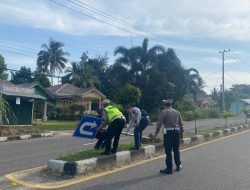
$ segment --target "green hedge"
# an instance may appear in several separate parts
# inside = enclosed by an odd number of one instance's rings
[[[199,119],[212,118],[219,118],[221,117],[221,113],[220,113],[219,109],[215,108],[210,108],[212,109],[198,109],[197,111],[199,114]],[[195,119],[195,116],[193,111],[184,111],[186,112],[182,112],[182,116],[183,120],[187,121],[191,121]]]

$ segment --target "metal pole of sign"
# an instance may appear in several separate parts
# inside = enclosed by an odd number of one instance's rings
[[[122,134],[129,136],[134,136],[134,134],[130,133],[122,132]],[[144,136],[142,136],[142,138],[147,139],[151,139],[151,138]]]

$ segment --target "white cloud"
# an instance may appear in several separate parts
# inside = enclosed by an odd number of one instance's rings
[[[249,14],[250,8],[250,1],[246,0],[204,0],[200,1],[194,0],[178,0],[174,1],[166,0],[149,0],[141,1],[137,0],[119,1],[110,0],[96,1],[88,1],[87,3],[108,13],[131,23],[147,29],[157,34],[166,35],[181,35],[185,36],[189,35],[196,36],[207,36],[213,38],[218,38],[242,40],[250,40],[250,18]],[[130,34],[108,26],[84,16],[78,14],[56,5],[49,1],[19,0],[2,0],[0,7],[0,19],[13,24],[24,24],[33,27],[54,30],[76,35],[90,35],[94,34],[107,35],[130,35]],[[93,14],[84,9],[74,6],[66,0],[57,2],[93,16]],[[112,22],[110,23],[122,28],[122,25]],[[105,22],[104,18],[94,15],[97,18],[99,18]]]
[[[20,56],[14,55],[16,56],[5,54],[3,54],[4,58],[5,58],[5,62],[7,65],[9,69],[15,69],[19,70],[21,66],[25,66],[29,68],[31,68],[31,70],[35,70],[36,66],[36,58]]]

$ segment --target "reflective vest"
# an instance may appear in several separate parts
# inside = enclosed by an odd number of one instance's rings
[[[121,112],[116,107],[110,106],[108,106],[104,108],[107,114],[107,116],[109,124],[114,120],[118,118],[120,118],[125,119],[125,118]]]

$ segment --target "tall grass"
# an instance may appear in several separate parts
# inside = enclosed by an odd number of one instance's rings
[[[7,101],[1,96],[0,97],[0,125],[4,125],[15,124],[16,122],[16,117],[12,109]]]

